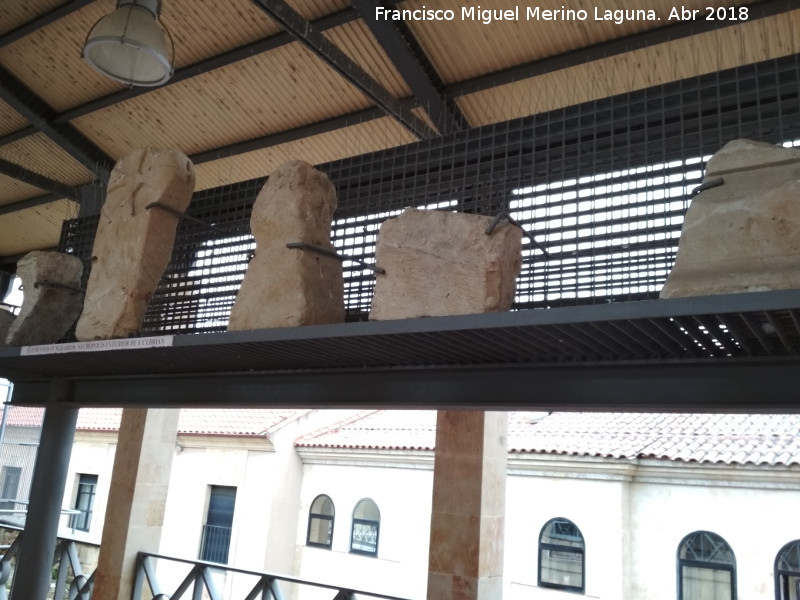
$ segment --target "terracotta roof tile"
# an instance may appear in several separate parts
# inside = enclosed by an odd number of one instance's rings
[[[525,423],[525,413],[514,413],[510,423],[509,442],[512,452],[541,452],[599,456],[618,458],[650,458],[708,463],[790,465],[800,463],[800,415],[792,415],[633,413],[555,413],[540,421],[533,427]]]
[[[306,411],[294,410],[266,409],[182,409],[179,422],[179,432],[187,434],[236,435],[244,436],[253,435],[264,435],[280,424]]]
[[[510,451],[518,453],[542,453],[627,459],[648,458],[689,462],[770,465],[800,465],[800,415],[694,414],[662,413],[551,413],[514,412],[510,414],[508,442]],[[436,411],[411,411],[373,411],[359,414],[347,420],[308,434],[297,440],[296,444],[301,447],[367,448],[388,449],[434,449]]]
[[[306,411],[298,410],[252,409],[182,409],[179,420],[179,433],[186,434],[244,436],[263,435],[283,422]],[[79,412],[76,429],[84,431],[118,431],[122,412],[122,408],[82,408]],[[41,427],[45,409],[39,407],[26,407],[10,406],[7,415],[7,425],[22,427]]]
[[[244,436],[263,435],[281,423],[304,411],[292,410],[252,409],[181,409],[178,431],[182,434]],[[83,408],[79,413],[77,429],[95,431],[118,431],[122,412],[121,408]]]
[[[368,411],[356,414],[352,417],[305,435],[296,441],[296,446],[307,447],[397,449],[431,450],[435,445],[436,412],[423,410],[397,410],[395,411]]]
[[[6,419],[7,425],[21,427],[37,427],[41,426],[44,413],[44,409],[40,407],[30,407],[10,406],[9,404]]]
[[[122,412],[122,408],[83,408],[79,410],[76,430],[100,431],[118,431]]]

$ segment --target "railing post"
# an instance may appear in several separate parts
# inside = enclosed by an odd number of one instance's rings
[[[69,564],[68,557],[66,550],[66,545],[70,542],[63,541],[59,541],[58,545],[56,548],[53,563],[54,567],[57,563],[57,573],[55,586],[55,590],[63,595],[68,573],[67,565]]]
[[[203,600],[204,592],[204,581],[203,574],[205,570],[205,567],[201,567],[196,570],[195,576],[193,584],[193,600]]]
[[[205,588],[208,593],[210,600],[221,600],[221,596],[217,589],[216,584],[213,579],[213,575],[212,571],[209,567],[205,567],[202,571],[202,581],[204,582]]]
[[[67,380],[52,380],[50,387],[31,487],[25,534],[21,541],[11,596],[16,600],[46,600],[52,579],[53,549],[56,545],[61,510],[78,413],[78,408],[68,404],[72,396],[72,384]]]
[[[18,553],[19,546],[23,533],[21,530],[17,536],[0,559],[0,600],[7,600],[6,585],[11,574],[11,561]]]
[[[132,587],[132,593],[131,598],[137,600],[141,598],[143,586],[143,580],[146,579],[145,562],[149,559],[140,552],[137,557],[136,566],[136,571]],[[152,584],[148,581],[152,593]]]
[[[278,582],[276,579],[270,579],[269,590],[274,600],[284,600],[284,598]],[[269,600],[269,596],[267,596],[265,600]]]

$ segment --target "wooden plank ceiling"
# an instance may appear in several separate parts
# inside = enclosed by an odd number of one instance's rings
[[[727,1],[719,6],[748,6],[748,21],[668,20],[673,0],[606,0],[601,9],[652,9],[661,20],[594,21],[595,0],[573,0],[567,8],[588,10],[589,19],[582,22],[526,20],[525,8],[560,9],[562,0],[541,0],[535,4],[519,4],[512,0],[485,2],[494,10],[520,8],[520,20],[487,23],[462,17],[462,7],[479,9],[476,0],[405,0],[397,8],[454,10],[453,21],[376,22],[374,2],[360,0],[286,0],[286,4],[357,66],[368,87],[345,77],[304,43],[291,36],[268,12],[282,3],[274,0],[162,0],[161,21],[175,41],[175,77],[161,88],[127,88],[94,72],[81,58],[81,48],[92,25],[115,8],[114,0],[3,0],[0,4],[0,268],[8,269],[23,252],[56,246],[62,220],[77,215],[81,187],[99,180],[114,161],[140,146],[177,147],[195,160],[198,190],[267,175],[280,163],[293,157],[319,163],[407,143],[449,128],[478,126],[726,68],[800,52],[800,10],[795,0]],[[681,0],[685,9],[703,9],[709,0]],[[397,105],[420,127],[415,128],[391,111]]]

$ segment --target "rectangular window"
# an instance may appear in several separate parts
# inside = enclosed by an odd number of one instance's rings
[[[682,565],[682,600],[732,600],[732,581],[733,575],[732,570],[724,568],[718,569]]]
[[[542,549],[540,556],[540,584],[549,584],[560,587],[568,588],[583,589],[583,555],[581,551],[573,552],[565,550]]]
[[[98,475],[86,474],[78,474],[78,481],[77,492],[73,509],[79,512],[72,515],[70,521],[70,527],[75,530],[88,532],[90,528],[96,490],[98,479]]]
[[[1,514],[6,515],[16,510],[16,502],[19,484],[21,476],[21,467],[15,467],[3,466],[2,493],[0,499],[0,508],[3,512]]]
[[[200,560],[222,564],[227,564],[231,537],[232,525],[236,495],[236,487],[211,485],[210,488],[208,509],[206,521],[203,527],[200,556]]]

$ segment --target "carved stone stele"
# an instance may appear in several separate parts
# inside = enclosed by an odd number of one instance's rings
[[[92,267],[87,287],[84,309],[76,328],[76,337],[81,341],[127,337],[139,330],[147,305],[170,259],[178,220],[174,214],[157,207],[145,208],[155,201],[181,213],[188,207],[194,188],[195,176],[192,162],[179,150],[143,148],[132,152],[117,163],[111,174],[92,253]]]
[[[80,313],[84,294],[80,290],[83,265],[78,257],[57,252],[35,251],[27,254],[17,263],[17,274],[21,281],[24,293],[20,312],[10,326],[5,340],[8,346],[21,346],[56,343],[65,335]]]
[[[377,275],[370,320],[378,320],[505,311],[510,309],[514,298],[516,280],[521,268],[521,229],[504,222],[499,224],[490,235],[485,234],[492,218],[461,213],[408,209],[398,217],[384,221],[379,232],[376,249],[376,264],[387,272]]]
[[[727,144],[708,162],[704,182],[721,179],[724,183],[701,192],[693,199],[684,221],[675,265],[660,294],[662,298],[800,288],[800,150],[747,140],[737,140]]]
[[[255,254],[249,264],[230,316],[228,330],[241,330],[343,322],[344,316],[342,263],[338,259],[305,249],[287,248],[287,243],[306,243],[334,252],[330,237],[331,220],[337,204],[335,188],[326,175],[304,161],[290,161],[275,169],[255,201],[251,216],[251,230],[256,242]]]

